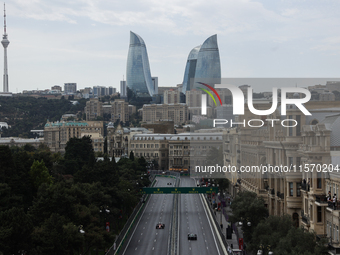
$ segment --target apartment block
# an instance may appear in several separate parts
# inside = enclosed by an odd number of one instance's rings
[[[143,118],[143,122],[150,123],[151,123],[162,120],[173,120],[176,125],[180,125],[188,121],[188,106],[185,104],[180,103],[182,104],[157,104],[149,105],[151,104],[144,105],[142,109]]]

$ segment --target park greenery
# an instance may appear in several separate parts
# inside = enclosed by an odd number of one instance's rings
[[[0,121],[8,123],[11,128],[3,128],[1,132],[3,137],[16,137],[33,138],[36,136],[29,131],[31,130],[40,129],[44,129],[44,125],[46,124],[47,120],[52,121],[60,121],[63,114],[76,114],[82,120],[84,108],[86,105],[86,99],[78,99],[78,104],[74,105],[67,99],[63,97],[60,99],[47,99],[43,97],[36,98],[32,97],[20,96],[22,97],[0,97]]]
[[[259,197],[255,193],[247,191],[241,191],[235,198],[232,203],[231,208],[233,212],[231,219],[232,222],[242,222],[242,229],[244,238],[246,245],[246,250],[254,254],[259,250],[263,250],[263,254],[266,255],[271,250],[274,254],[291,255],[302,255],[323,254],[327,254],[326,240],[321,239],[319,242],[316,242],[316,237],[315,233],[306,231],[304,229],[295,226],[291,216],[287,215],[281,216],[268,216],[268,211],[264,204],[263,198]]]
[[[104,251],[112,245],[116,235],[120,232],[129,216],[140,200],[139,189],[150,184],[146,169],[147,164],[144,158],[125,158],[116,163],[105,156],[103,161],[96,161],[89,136],[80,139],[74,138],[67,143],[64,156],[59,153],[51,153],[47,147],[43,145],[36,149],[29,145],[20,148],[16,147],[0,146],[0,254],[16,254],[20,251],[25,251],[29,254],[88,254],[91,250]],[[108,223],[111,231],[106,231]]]

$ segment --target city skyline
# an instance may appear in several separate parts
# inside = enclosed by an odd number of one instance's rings
[[[337,77],[340,61],[340,37],[333,35],[340,23],[336,11],[340,6],[337,1],[328,1],[326,5],[317,1],[283,1],[273,3],[269,1],[231,1],[220,3],[191,2],[181,3],[169,0],[164,9],[164,3],[131,1],[122,4],[112,3],[108,1],[74,1],[70,3],[14,0],[6,4],[8,34],[12,37],[8,60],[10,81],[10,91],[15,93],[24,90],[43,89],[72,82],[76,82],[80,88],[98,86],[113,86],[119,90],[119,84],[125,74],[130,30],[140,35],[148,45],[148,53],[152,73],[159,77],[159,86],[174,86],[182,82],[188,52],[196,45],[212,34],[218,34],[221,65],[221,78],[236,77]],[[271,90],[271,87],[253,87],[256,92]]]

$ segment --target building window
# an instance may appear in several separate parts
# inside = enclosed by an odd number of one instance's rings
[[[300,115],[296,115],[297,126],[296,127],[296,136],[301,136],[301,124],[300,126],[301,120],[301,116]]]
[[[293,136],[293,126],[292,128],[293,122],[291,121],[289,121],[289,136]],[[292,119],[292,115],[290,115],[289,114],[288,119]]]
[[[297,170],[301,170],[301,157],[297,157],[296,160],[296,164]]]
[[[297,187],[297,197],[300,197],[301,195],[301,183],[296,183]]]
[[[334,224],[333,226],[333,240],[335,240],[336,233],[336,229]]]
[[[289,182],[289,196],[293,196],[293,182]]]
[[[327,232],[327,236],[329,236],[329,222],[327,220],[327,225],[326,230]]]
[[[317,222],[322,222],[322,208],[319,206],[317,206]]]
[[[289,157],[289,167],[293,167],[293,157]]]
[[[313,220],[313,205],[310,205],[310,218],[312,222]]]
[[[317,173],[317,188],[320,189],[322,188],[322,173]]]

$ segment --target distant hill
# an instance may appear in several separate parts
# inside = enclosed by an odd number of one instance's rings
[[[82,99],[76,100],[80,103],[74,106],[70,101],[63,98],[61,99],[47,99],[42,97],[38,98],[20,96],[22,97],[0,97],[0,122],[6,122],[11,127],[8,129],[4,128],[1,133],[1,137],[8,137],[12,136],[17,137],[23,137],[30,138],[36,136],[30,133],[30,130],[35,129],[43,129],[47,120],[54,121],[60,120],[62,115],[68,113],[77,114],[78,118],[81,119],[83,115],[84,108],[86,104],[87,99]]]

